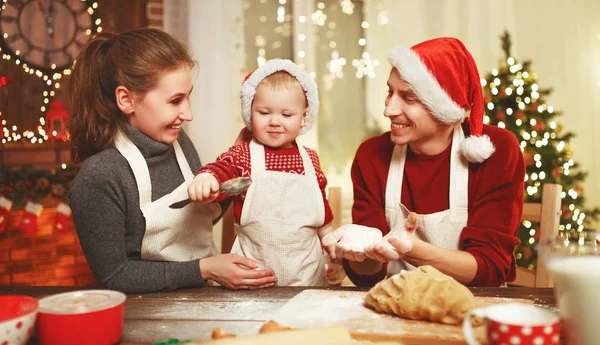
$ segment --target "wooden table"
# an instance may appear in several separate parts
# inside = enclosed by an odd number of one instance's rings
[[[306,288],[298,287],[279,287],[260,290],[230,290],[214,287],[208,287],[149,294],[130,294],[126,300],[123,345],[142,344],[150,344],[154,342],[165,341],[172,338],[197,340],[210,339],[213,328],[220,327],[231,333],[242,335],[257,334],[260,327],[274,315],[287,301]],[[528,288],[472,288],[473,293],[477,296],[506,297],[532,300],[534,304],[555,309],[556,307],[552,289]],[[34,287],[0,286],[0,294],[23,294],[39,298],[53,294],[81,289],[80,287]],[[356,288],[330,288],[341,290],[367,290]],[[34,345],[36,341],[32,339],[29,344]]]

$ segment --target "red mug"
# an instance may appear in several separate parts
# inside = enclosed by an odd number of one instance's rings
[[[509,304],[499,304],[484,308],[479,308],[471,310],[466,316],[463,321],[463,332],[466,340],[469,345],[480,345],[475,336],[472,323],[472,316],[478,317],[484,320],[488,342],[488,345],[512,344],[513,345],[549,345],[560,344],[560,320],[559,316],[546,309],[532,305],[517,303],[511,303]]]

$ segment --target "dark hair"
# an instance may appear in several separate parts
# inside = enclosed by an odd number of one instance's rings
[[[74,161],[81,161],[103,150],[113,143],[116,134],[119,129],[126,133],[127,119],[116,104],[115,91],[118,86],[123,86],[140,98],[157,86],[160,79],[165,73],[186,67],[193,69],[196,64],[185,45],[161,30],[145,28],[128,31],[119,34],[109,33],[97,34],[85,45],[75,61],[69,87],[71,118],[69,122],[69,131],[71,138],[71,156]]]

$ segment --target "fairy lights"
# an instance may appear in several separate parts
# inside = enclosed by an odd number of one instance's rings
[[[2,52],[2,59],[9,61],[13,59],[15,64],[22,67],[24,73],[37,76],[44,81],[48,88],[43,94],[43,104],[40,108],[40,112],[44,113],[47,110],[45,105],[49,104],[51,99],[57,93],[54,91],[60,89],[61,85],[60,81],[64,75],[71,75],[71,69],[67,69],[56,71],[56,64],[51,64],[52,73],[48,73],[24,63],[19,59],[21,52],[16,49],[12,55],[10,52],[3,52],[0,46],[0,52]],[[7,124],[6,120],[2,120],[2,126],[3,130],[2,137],[2,144],[13,142],[24,141],[35,143],[41,143],[48,140],[48,136],[44,129],[45,122],[43,117],[40,117],[39,124],[35,130],[26,130],[22,132],[18,129],[16,125],[11,126]],[[103,32],[101,26],[102,21],[95,13],[98,7],[98,3],[89,1],[81,0],[88,3],[87,11],[90,16],[93,16],[92,29],[88,29],[85,33],[89,36],[93,34]],[[2,0],[5,4],[12,0]],[[3,5],[0,10],[4,10],[7,8]],[[7,33],[4,33],[4,38],[8,37]]]
[[[576,170],[577,165],[572,158],[570,133],[561,134],[562,127],[551,118],[557,116],[555,109],[544,102],[543,97],[549,94],[548,90],[542,90],[538,84],[536,74],[528,71],[531,62],[518,63],[513,57],[508,57],[499,68],[492,70],[489,75],[481,79],[481,84],[485,98],[485,108],[484,123],[508,129],[516,134],[526,167],[524,179],[526,202],[539,202],[542,192],[542,186],[547,183],[557,183],[563,186],[562,198],[562,213],[560,231],[585,232],[584,222],[586,215],[582,208],[582,192],[579,186],[586,174]],[[523,245],[514,253],[518,260],[530,260],[520,263],[532,268],[531,259],[535,254],[531,247],[538,241],[539,231],[539,224],[533,224],[529,221],[522,221],[520,235]],[[599,211],[595,208],[588,211],[595,218]]]

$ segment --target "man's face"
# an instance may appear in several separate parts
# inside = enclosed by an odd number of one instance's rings
[[[452,126],[442,123],[434,118],[418,97],[412,90],[409,84],[403,80],[396,69],[392,68],[387,82],[388,88],[388,92],[385,102],[384,116],[388,117],[391,122],[391,141],[398,145],[410,144],[410,149],[417,153],[430,155],[439,153],[445,149],[449,143]],[[441,146],[441,151],[437,152]]]

